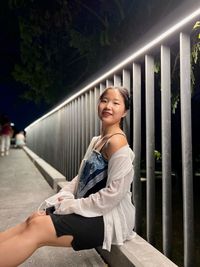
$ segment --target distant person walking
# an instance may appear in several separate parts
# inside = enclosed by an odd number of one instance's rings
[[[1,129],[1,147],[0,145],[1,151],[1,156],[8,155],[9,155],[10,145],[10,141],[13,134],[13,130],[11,126],[10,121],[6,119],[2,124]]]
[[[25,144],[25,138],[24,133],[25,132],[21,131],[20,132],[16,134],[15,139],[15,147],[18,148],[22,148]]]

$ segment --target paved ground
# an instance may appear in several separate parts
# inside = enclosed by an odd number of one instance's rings
[[[26,218],[32,211],[36,210],[39,204],[46,198],[55,193],[54,192],[28,157],[23,150],[17,149],[11,149],[9,157],[0,157],[0,204],[1,210],[0,231],[12,226],[26,219]],[[93,266],[98,267],[103,267],[107,266],[95,250],[87,250],[80,252],[76,252],[69,248],[58,248],[46,247],[40,249],[32,255],[33,256],[20,266],[23,267],[78,267],[91,267]]]

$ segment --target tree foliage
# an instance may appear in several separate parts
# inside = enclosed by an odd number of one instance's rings
[[[24,97],[37,102],[44,101],[51,104],[60,99],[91,75],[108,63],[112,59],[143,34],[155,23],[155,18],[158,19],[165,15],[176,1],[169,0],[165,0],[166,4],[164,9],[158,0],[151,1],[107,0],[31,0],[10,0],[9,3],[11,8],[15,11],[18,21],[20,36],[20,55],[21,61],[15,65],[13,73],[15,80],[22,83],[26,88],[24,93]]]

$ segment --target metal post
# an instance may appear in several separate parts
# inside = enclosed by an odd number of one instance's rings
[[[68,106],[65,106],[65,115],[64,119],[65,123],[64,122],[65,128],[65,132],[64,139],[65,137],[64,148],[65,146],[64,151],[65,156],[64,169],[64,174],[67,180],[68,176],[67,178],[67,172],[68,166],[67,168],[68,156],[68,145],[69,141],[68,126],[69,128],[68,119]]]
[[[138,234],[140,234],[142,229],[142,202],[141,181],[140,169],[141,147],[141,69],[140,65],[134,63],[133,66],[133,149],[135,154],[134,165],[134,170],[133,191],[133,202],[136,208],[136,214],[135,229]]]
[[[105,88],[105,85],[101,83],[100,84],[100,95],[101,95]]]
[[[171,256],[172,244],[172,201],[171,178],[171,91],[170,58],[170,49],[167,47],[161,45],[161,101],[162,117],[161,121],[162,127],[162,209],[163,231],[163,251],[166,256],[169,257]]]
[[[91,141],[91,140],[94,135],[94,111],[95,113],[94,106],[94,90],[92,89],[90,89],[89,94],[89,111],[90,115],[89,124],[89,141]]]
[[[84,127],[85,123],[85,107],[84,109],[85,101],[85,95],[81,95],[81,126],[80,124],[81,130],[81,159],[83,158],[85,150],[85,125]]]
[[[109,79],[107,79],[106,82],[106,87],[112,86],[113,84],[113,82]]]
[[[100,96],[102,94],[105,88],[105,85],[102,83],[100,83]],[[101,125],[101,120],[99,120],[99,128],[101,133],[101,129],[102,123]]]
[[[114,86],[121,86],[121,77],[120,76],[115,74],[114,77]]]
[[[154,151],[155,149],[155,131],[154,100],[154,60],[151,56],[147,55],[145,57],[145,70],[146,80],[145,78],[146,84],[146,156],[147,188],[147,239],[149,243],[154,244],[155,214],[155,173],[154,175],[155,169]]]
[[[99,100],[100,92],[100,90],[96,87],[95,86],[94,97],[94,115],[95,121],[94,119],[95,127],[95,135],[99,135],[100,130],[100,126],[98,114],[98,108],[97,108]]]
[[[85,141],[86,139],[85,145],[87,146],[90,140],[89,139],[89,130],[90,124],[89,126],[90,119],[90,115],[88,111],[89,103],[89,94],[87,91],[85,94],[85,107],[84,105],[85,113]]]
[[[190,59],[190,37],[184,33],[180,33],[180,83],[181,117],[181,127],[182,149],[182,156],[183,188],[183,207],[184,229],[184,266],[187,267],[193,266],[194,262],[193,246],[194,240],[193,205],[193,187],[192,154],[191,114],[191,78],[190,74],[191,70]]]
[[[124,117],[123,127],[127,137],[129,144],[131,143],[130,132],[130,111],[127,111],[127,114],[125,118]],[[130,71],[123,69],[122,76],[122,84],[129,92],[130,94]]]
[[[77,174],[78,164],[78,142],[77,144],[78,140],[78,101],[77,97],[74,101],[74,126],[73,130],[74,128],[74,134],[73,132],[74,138],[74,164],[73,162],[74,166],[73,177]]]
[[[73,135],[72,126],[72,103],[73,102],[69,103],[69,138],[70,136],[69,141],[69,155],[68,170],[69,179],[71,180],[72,178],[72,170],[71,166],[72,158],[72,133]]]
[[[78,170],[81,158],[81,96],[78,97],[77,110],[78,108],[77,113],[77,173],[78,171]]]
[[[73,100],[72,103],[72,111],[71,116],[72,120],[71,122],[71,126],[72,132],[71,130],[72,138],[72,143],[71,158],[71,166],[72,172],[71,176],[72,174],[71,178],[75,177],[74,176],[74,172],[75,168],[74,167],[75,151],[75,135],[74,137],[75,129],[75,100]]]

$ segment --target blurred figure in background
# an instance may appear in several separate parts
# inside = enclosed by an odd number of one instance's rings
[[[9,155],[10,145],[11,138],[13,134],[13,130],[11,126],[10,120],[6,117],[4,117],[1,123],[1,134],[0,132],[1,138],[1,147],[0,145],[1,152],[1,156],[8,155]]]
[[[18,148],[22,148],[25,144],[25,140],[24,131],[20,131],[20,132],[16,134],[15,139],[15,147]]]

